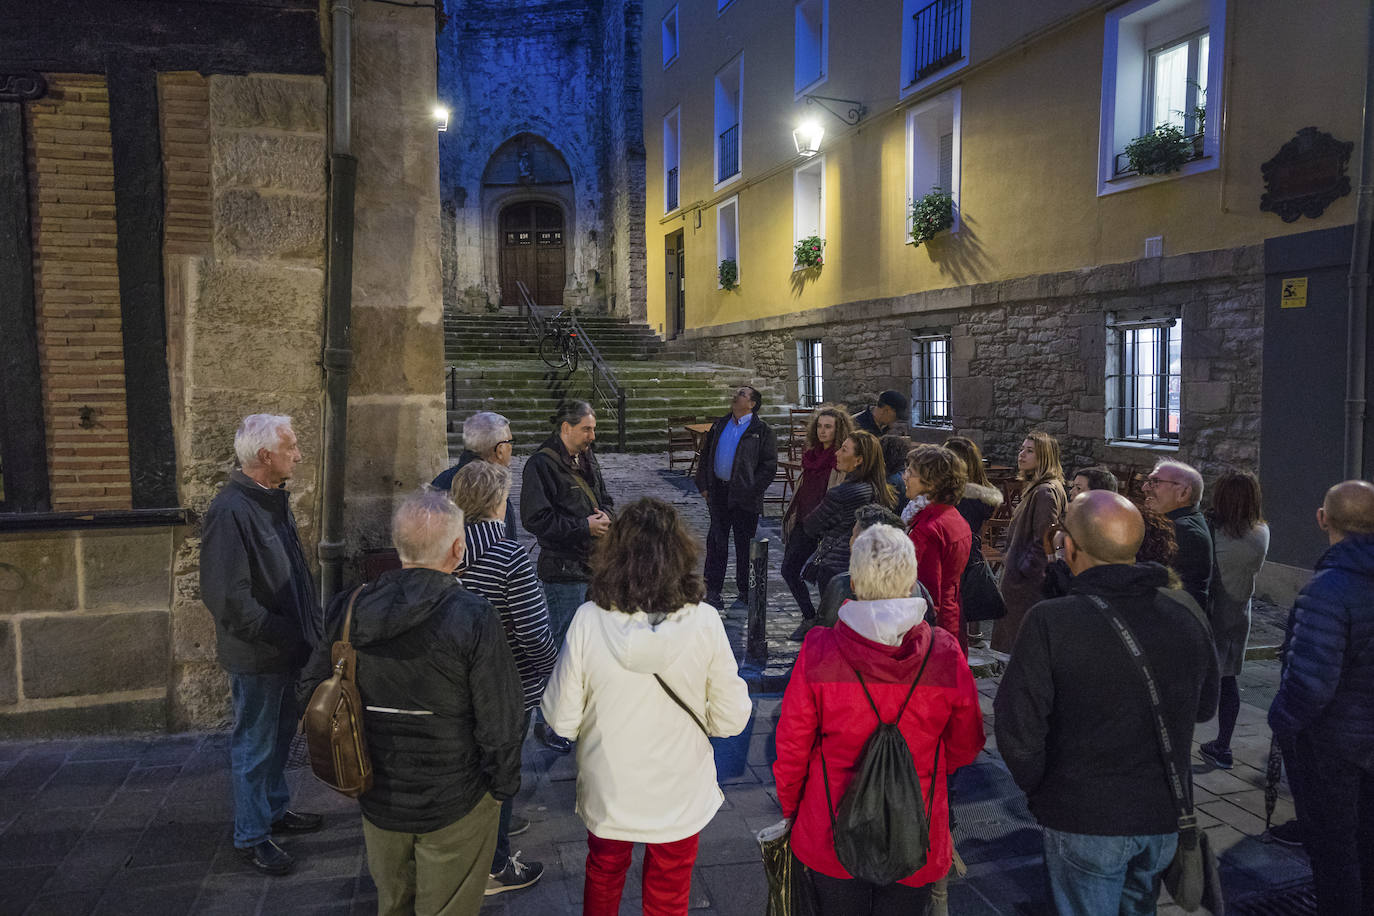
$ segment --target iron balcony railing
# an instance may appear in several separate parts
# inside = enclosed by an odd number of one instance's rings
[[[962,56],[962,14],[963,0],[936,0],[914,14],[915,36],[915,61],[913,83],[959,60]]]
[[[679,190],[678,186],[679,172],[679,168],[675,167],[668,170],[667,174],[666,189],[666,211],[670,212],[678,207],[679,203]]]
[[[737,122],[720,134],[718,140],[718,182],[723,181],[736,174],[740,171],[739,158],[739,126]]]

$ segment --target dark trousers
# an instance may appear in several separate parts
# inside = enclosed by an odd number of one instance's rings
[[[826,876],[812,870],[810,872],[818,900],[820,916],[921,916],[926,913],[931,894],[931,885],[914,888],[901,884],[877,885],[857,879],[839,879]]]
[[[1292,744],[1293,755],[1285,754],[1285,761],[1290,764],[1290,782],[1304,843],[1312,868],[1319,913],[1325,916],[1374,913],[1374,773],[1335,755],[1300,734]]]
[[[749,579],[749,559],[750,543],[756,532],[760,514],[750,509],[730,508],[728,504],[728,482],[713,481],[707,495],[710,523],[707,536],[704,577],[707,594],[718,595],[724,584],[730,538],[734,540],[736,563],[736,585],[741,596],[747,592]]]
[[[499,819],[495,851],[492,863],[491,874],[496,874],[505,868],[511,853],[509,832],[513,813],[514,797],[502,801]],[[525,736],[528,732],[531,718],[531,710],[525,710],[522,725],[522,745]]]
[[[802,578],[801,574],[806,562],[814,552],[819,540],[807,535],[798,523],[793,529],[787,542],[781,567],[781,575],[798,605],[805,619],[815,618],[816,612],[808,585]]]

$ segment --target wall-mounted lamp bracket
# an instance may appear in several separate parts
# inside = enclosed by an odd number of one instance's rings
[[[858,124],[867,113],[867,107],[860,101],[809,94],[802,96],[808,104],[817,104],[831,114],[851,126]],[[834,103],[841,106],[848,106],[848,112],[844,114],[827,104],[827,102]]]

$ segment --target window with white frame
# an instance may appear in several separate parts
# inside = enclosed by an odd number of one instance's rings
[[[733,197],[717,206],[717,264],[730,259],[735,263],[735,282],[738,283],[742,274],[739,262],[739,230],[738,197]],[[720,283],[717,288],[722,288]]]
[[[674,5],[662,19],[661,28],[662,65],[665,70],[679,57],[678,6]]]
[[[1135,320],[1115,319],[1109,321],[1106,390],[1108,437],[1118,441],[1151,444],[1178,444],[1181,424],[1181,357],[1182,323],[1178,317],[1144,318]]]
[[[801,407],[815,407],[823,403],[823,379],[822,344],[820,339],[798,339],[797,344],[798,376],[798,402]]]
[[[904,93],[965,66],[968,61],[968,28],[972,0],[902,0],[902,42],[900,86]]]
[[[741,108],[741,59],[737,58],[716,74],[714,82],[714,133],[716,138],[715,151],[715,173],[717,186],[737,177],[741,173],[740,152]]]
[[[794,7],[794,90],[799,94],[814,87],[826,78],[828,59],[828,0],[796,0]]]
[[[915,335],[912,340],[912,375],[911,424],[915,426],[952,428],[950,372],[950,349],[951,337],[947,332]]]
[[[1164,126],[1176,127],[1186,136],[1190,159],[1168,175],[1186,175],[1217,168],[1225,26],[1225,0],[1136,0],[1108,12],[1105,25],[1099,176],[1099,194],[1122,190],[1155,178],[1134,173],[1124,150],[1131,141]]]
[[[820,156],[811,160],[805,165],[794,170],[794,243],[813,236],[825,239],[825,156]]]
[[[664,204],[664,213],[669,213],[677,209],[679,205],[680,157],[680,109],[675,109],[663,121]]]
[[[950,194],[953,200],[954,223],[951,232],[959,229],[961,91],[958,87],[913,107],[908,114],[907,127],[908,168],[908,199],[913,202],[937,189]]]

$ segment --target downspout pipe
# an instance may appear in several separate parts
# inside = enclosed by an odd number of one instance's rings
[[[344,527],[344,497],[347,447],[347,403],[352,356],[351,343],[351,303],[353,263],[354,212],[357,160],[351,153],[351,40],[355,0],[334,0],[331,4],[331,131],[329,177],[329,225],[325,335],[322,357],[325,380],[324,442],[320,535],[317,552],[320,564],[321,596],[326,605],[342,588],[342,576],[346,550]]]
[[[1349,280],[1347,377],[1344,480],[1365,478],[1365,438],[1368,380],[1368,321],[1369,315],[1371,232],[1374,222],[1374,110],[1374,28],[1374,6],[1370,7],[1368,20],[1366,80],[1362,119],[1361,161]]]

